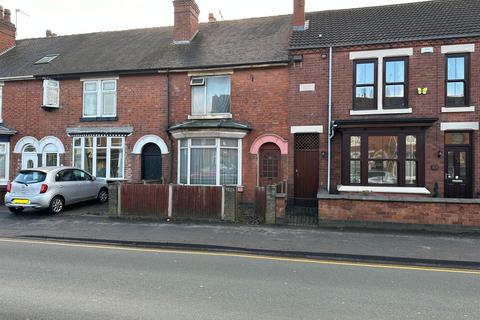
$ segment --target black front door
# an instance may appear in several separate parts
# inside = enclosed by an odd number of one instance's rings
[[[162,180],[162,157],[160,148],[155,144],[147,144],[142,151],[142,180]]]
[[[471,146],[445,146],[445,198],[472,198],[472,178],[471,165],[472,161]]]

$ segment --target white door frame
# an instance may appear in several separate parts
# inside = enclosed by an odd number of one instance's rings
[[[22,170],[27,169],[27,165],[28,161],[32,160],[34,165],[34,168],[38,167],[38,153],[24,152],[22,154]]]

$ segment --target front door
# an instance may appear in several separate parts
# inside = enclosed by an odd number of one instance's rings
[[[259,157],[259,165],[260,177],[259,186],[265,186],[272,185],[280,183],[282,179],[281,174],[281,152],[278,146],[272,143],[266,143],[260,148]]]
[[[445,196],[447,198],[472,198],[472,188],[471,165],[471,147],[467,146],[446,146],[445,151],[446,162]]]
[[[27,169],[36,168],[38,165],[38,155],[35,153],[23,153],[22,156],[22,169]]]
[[[142,151],[142,180],[162,180],[162,156],[160,148],[156,144],[150,143],[145,146]]]
[[[295,168],[294,175],[294,198],[295,205],[302,206],[317,206],[317,196],[319,180],[319,134],[295,134],[295,145],[294,164]]]

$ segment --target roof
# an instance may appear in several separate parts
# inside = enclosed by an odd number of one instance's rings
[[[474,36],[480,36],[480,0],[433,0],[428,1],[382,6],[337,10],[307,13],[306,19],[310,20],[308,29],[304,31],[293,31],[290,42],[290,49],[330,47],[369,44],[385,43],[431,39],[441,39]]]
[[[95,33],[32,39],[18,40],[16,46],[0,56],[0,78],[24,76],[38,76],[147,70],[200,68],[281,62],[288,62],[288,41],[290,33],[290,15],[227,21],[212,23],[200,23],[199,32],[190,44],[173,44],[173,27],[166,27]],[[48,64],[34,64],[40,59],[50,54],[60,55]]]
[[[7,135],[13,135],[17,133],[17,131],[13,129],[9,128],[6,127],[0,124],[0,135],[4,136]]]
[[[96,135],[109,134],[122,136],[131,135],[134,131],[133,127],[127,126],[129,127],[97,127],[89,126],[87,127],[79,127],[67,128],[66,131],[68,135],[78,136],[85,135]]]
[[[193,120],[169,127],[169,131],[181,130],[186,129],[215,129],[219,128],[226,129],[232,129],[248,131],[252,129],[247,125],[243,124],[229,120]]]

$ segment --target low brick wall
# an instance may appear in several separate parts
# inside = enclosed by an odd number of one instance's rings
[[[480,199],[448,199],[404,197],[368,196],[340,195],[319,195],[319,219],[323,220],[340,221],[373,222],[381,222],[428,225],[449,225],[475,227],[480,226]]]

